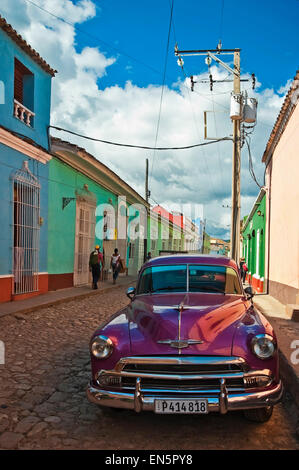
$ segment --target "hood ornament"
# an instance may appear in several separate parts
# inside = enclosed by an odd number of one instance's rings
[[[165,344],[170,345],[170,347],[176,348],[180,349],[188,347],[190,345],[197,344],[201,344],[205,342],[201,340],[195,340],[191,339],[185,340],[174,340],[168,339],[170,340],[160,340],[156,342],[160,344]]]

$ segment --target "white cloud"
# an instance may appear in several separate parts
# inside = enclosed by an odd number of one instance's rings
[[[162,87],[151,85],[140,87],[128,80],[123,88],[116,83],[102,89],[101,79],[118,60],[114,57],[107,57],[99,47],[86,47],[79,51],[76,45],[76,32],[74,27],[58,20],[27,2],[15,0],[2,0],[1,7],[5,17],[50,64],[59,71],[52,84],[52,124],[67,128],[80,133],[106,140],[150,146],[154,146]],[[229,238],[230,209],[221,207],[230,204],[232,143],[227,142],[181,151],[156,152],[108,146],[81,139],[62,133],[55,133],[59,137],[77,143],[92,153],[134,187],[140,194],[144,193],[145,158],[150,158],[150,187],[153,199],[163,204],[203,204],[208,230],[213,235]],[[196,83],[194,94],[190,90],[190,81],[179,79],[170,88],[165,86],[157,145],[175,147],[203,142],[203,110],[214,111],[208,115],[208,134],[212,136],[228,136],[233,130],[228,114],[232,83],[215,84],[212,94],[209,89],[209,84]],[[278,90],[260,88],[262,84],[257,81],[256,91],[251,91],[249,82],[244,85],[249,95],[258,99],[258,121],[252,137],[252,152],[257,178],[262,184],[264,170],[261,159],[267,140],[288,88],[289,82]],[[40,6],[73,23],[83,23],[95,16],[97,9],[92,0],[82,0],[75,4],[68,0],[35,0]],[[242,153],[242,216],[249,212],[259,190],[249,176],[247,151],[244,145]],[[214,64],[211,68],[214,80],[227,78],[227,72]],[[197,82],[208,77],[206,73],[193,77]],[[133,70],[130,65],[124,65],[131,78]]]

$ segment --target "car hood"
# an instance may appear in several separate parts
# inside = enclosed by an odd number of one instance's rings
[[[133,355],[183,354],[188,355],[198,354],[205,355],[231,355],[233,340],[236,330],[247,309],[247,302],[244,297],[235,295],[182,293],[183,294],[157,294],[137,296],[130,306],[128,311],[130,332],[131,350]],[[175,340],[188,341],[184,347],[179,347],[178,343],[174,343]]]

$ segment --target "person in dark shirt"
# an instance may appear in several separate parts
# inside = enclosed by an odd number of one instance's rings
[[[96,245],[94,250],[90,255],[89,262],[89,266],[90,270],[92,273],[92,288],[94,289],[98,289],[98,282],[100,278],[101,272],[101,268],[103,267],[104,263],[103,259],[103,255],[100,251],[100,246]]]

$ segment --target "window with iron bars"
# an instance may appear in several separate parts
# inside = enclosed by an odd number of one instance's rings
[[[40,185],[37,178],[31,172],[28,167],[28,162],[24,161],[22,169],[15,172],[12,177],[13,189],[13,260],[14,294],[20,294],[38,291],[39,250],[39,242],[40,228],[39,224],[40,214]]]

